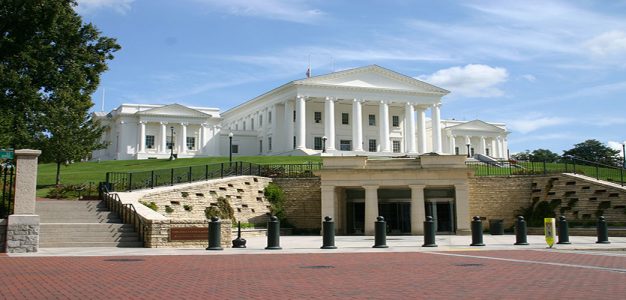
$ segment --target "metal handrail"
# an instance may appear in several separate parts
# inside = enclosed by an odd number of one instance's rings
[[[109,192],[108,187],[104,186],[104,197],[105,203],[110,210],[120,216],[120,218],[124,224],[128,224],[132,225],[134,229],[138,232],[142,246],[145,246],[145,240],[146,227],[141,216],[137,212],[135,206],[131,203],[122,203],[121,199],[117,193]]]

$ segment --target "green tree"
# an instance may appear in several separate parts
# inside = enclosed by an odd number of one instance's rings
[[[560,157],[558,154],[551,151],[547,149],[535,149],[537,150],[533,150],[530,154],[530,160],[535,161],[540,161],[553,162],[557,161]]]
[[[585,141],[581,143],[575,144],[573,148],[564,152],[563,156],[571,156],[593,162],[596,162],[608,165],[620,165],[620,151],[612,149],[609,147],[594,139],[590,139]]]
[[[112,53],[121,48],[114,39],[102,36],[93,24],[83,24],[81,17],[73,9],[76,5],[76,0],[3,0],[0,5],[0,144],[12,146],[16,148],[38,148],[43,150],[42,160],[56,162],[59,169],[62,164],[87,157],[90,152],[102,146],[98,141],[101,131],[100,126],[89,118],[89,110],[93,105],[91,96],[99,84],[100,74],[107,69],[106,61],[113,58]],[[61,181],[57,175],[57,184]]]
[[[511,156],[512,159],[516,160],[527,161],[531,160],[531,157],[530,150],[524,150],[526,151],[516,153],[512,155]]]

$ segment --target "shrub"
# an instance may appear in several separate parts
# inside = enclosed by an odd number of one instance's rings
[[[284,192],[281,187],[273,183],[269,183],[269,184],[264,190],[264,195],[271,205],[270,208],[270,213],[275,216],[279,219],[281,223],[284,223],[286,217],[284,212],[285,196]]]
[[[165,209],[166,213],[170,213],[174,212],[174,210],[171,206],[167,205],[166,204]]]
[[[48,191],[47,198],[62,199],[74,198],[75,199],[89,195],[98,195],[97,185],[93,184],[70,184],[68,185],[60,185],[56,186]]]
[[[185,204],[186,205],[183,205],[184,210],[187,211],[191,211],[193,210],[193,206]]]
[[[158,205],[154,202],[146,203],[148,202],[140,201],[140,203],[149,208],[155,211],[158,211]]]
[[[218,217],[221,219],[230,219],[234,224],[236,221],[234,214],[234,210],[226,198],[220,196],[217,200],[217,205],[208,207],[205,210],[205,215],[207,219],[211,219],[213,217]]]
[[[534,200],[529,207],[522,207],[515,212],[519,215],[522,215],[525,219],[528,226],[531,227],[542,227],[544,223],[544,218],[555,218],[556,216],[554,211],[561,203],[561,201],[555,201],[556,199],[550,202]]]

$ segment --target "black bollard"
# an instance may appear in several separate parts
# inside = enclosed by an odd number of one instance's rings
[[[277,217],[275,216],[271,216],[270,219],[267,224],[267,245],[266,250],[278,250],[282,249],[280,246],[280,223]]]
[[[568,224],[566,219],[564,215],[559,217],[558,230],[558,240],[557,244],[571,244],[569,240],[569,235]]]
[[[435,224],[432,218],[432,216],[427,216],[426,219],[423,224],[424,226],[424,243],[421,247],[437,247],[437,245],[435,239]]]
[[[375,244],[372,248],[389,248],[386,244],[386,223],[383,216],[378,216],[376,221],[375,222]]]
[[[597,229],[597,236],[598,238],[596,243],[605,244],[609,244],[610,242],[608,239],[608,227],[605,219],[603,215],[598,218]]]
[[[326,216],[323,222],[323,244],[321,248],[322,249],[338,249],[335,245],[335,235],[334,222],[330,216]]]
[[[237,238],[231,241],[233,245],[232,248],[246,248],[246,240],[242,238],[241,237],[241,223],[242,222],[238,221],[238,227]]]
[[[469,246],[486,246],[483,242],[483,231],[482,222],[479,216],[474,216],[472,221],[471,224],[472,238],[472,242]]]
[[[221,246],[221,222],[218,217],[213,216],[209,223],[208,228],[208,236],[209,244],[206,250],[224,250]]]
[[[523,216],[518,216],[515,227],[516,241],[514,245],[529,245],[527,241],[527,230],[526,223]]]

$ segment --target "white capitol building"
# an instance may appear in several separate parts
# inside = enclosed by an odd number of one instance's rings
[[[289,82],[222,113],[218,108],[189,107],[178,104],[161,105],[123,104],[109,113],[95,112],[94,117],[107,127],[102,139],[109,147],[93,152],[93,159],[114,160],[169,158],[171,151],[179,157],[229,156],[229,138],[232,138],[233,154],[249,156],[262,155],[325,155],[338,156],[355,155],[386,156],[417,155],[427,153],[451,154],[474,155],[480,154],[495,158],[506,158],[508,132],[504,123],[490,123],[479,120],[468,121],[440,120],[441,100],[449,91],[375,65],[371,65]]]

